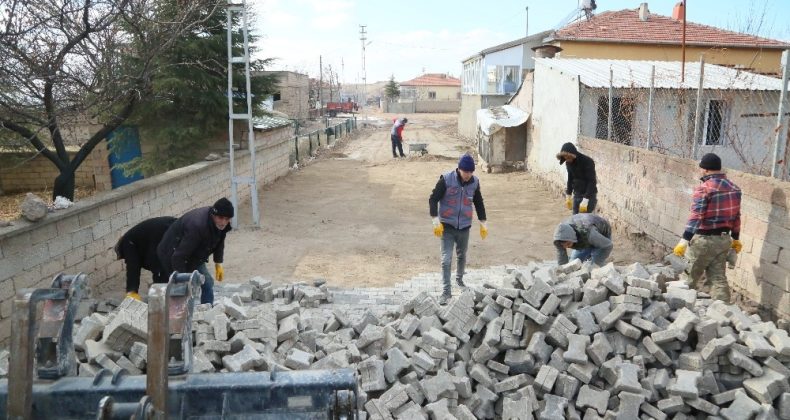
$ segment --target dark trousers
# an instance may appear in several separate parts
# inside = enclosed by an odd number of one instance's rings
[[[396,153],[396,148],[399,153],[400,157],[404,157],[405,156],[403,151],[402,144],[402,140],[399,136],[393,135],[391,135],[392,151],[393,157],[399,157]]]
[[[146,269],[152,272],[152,279],[154,283],[166,283],[168,280],[168,276],[164,274],[156,253],[156,249],[147,250],[146,255],[141,255],[134,243],[128,240],[122,240],[120,244],[121,253],[124,257],[126,268],[126,292],[139,292],[141,270]]]

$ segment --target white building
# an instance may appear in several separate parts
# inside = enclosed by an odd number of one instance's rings
[[[463,60],[461,95],[461,109],[458,120],[458,129],[459,133],[468,137],[475,137],[477,130],[477,110],[495,106],[503,106],[518,89],[527,73],[534,68],[534,61],[532,48],[542,45],[543,41],[552,31],[545,31],[485,49],[474,55]]]
[[[697,89],[700,79],[700,63],[685,63],[685,76],[681,82],[681,62],[584,59],[538,58],[535,67],[532,118],[528,145],[529,165],[546,166],[548,161],[557,166],[554,157],[564,142],[574,142],[578,135],[610,140],[638,147],[648,147],[659,152],[690,158],[695,148],[697,158],[706,152],[714,152],[721,156],[724,167],[763,174],[770,169],[781,84],[779,79],[721,66],[705,64],[703,77],[702,106],[697,110]],[[612,86],[611,123],[609,116],[610,77]],[[654,67],[655,71],[651,101],[651,72]],[[699,110],[700,123],[695,126],[695,116]]]

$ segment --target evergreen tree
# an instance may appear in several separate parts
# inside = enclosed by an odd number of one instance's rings
[[[133,119],[139,126],[142,138],[154,144],[154,151],[123,166],[126,172],[141,171],[146,174],[155,174],[193,163],[205,154],[208,141],[228,129],[226,12],[224,0],[212,0],[212,4],[207,6],[202,23],[176,41],[175,45],[164,54],[157,58],[159,71],[154,74],[151,87],[152,92],[139,108]],[[272,75],[254,75],[270,64],[271,60],[251,60],[250,65],[253,115],[262,115],[261,102],[267,95],[275,90],[276,77]],[[234,113],[242,113],[246,111],[244,64],[234,64]],[[233,57],[243,56],[243,36],[239,22],[234,22],[233,38]],[[250,47],[250,57],[254,55],[253,44],[257,38],[250,34],[248,40]],[[233,13],[234,20],[241,17],[239,13]],[[178,0],[166,0],[176,6]],[[248,9],[248,21],[252,20]]]
[[[392,75],[389,81],[385,86],[385,95],[389,100],[393,100],[400,96],[400,90],[399,85],[394,79],[394,75]]]

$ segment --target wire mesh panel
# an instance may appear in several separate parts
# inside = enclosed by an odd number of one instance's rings
[[[581,85],[578,134],[642,148],[649,148],[660,153],[686,158],[697,159],[705,153],[714,152],[720,156],[725,167],[761,175],[770,175],[773,164],[772,154],[778,130],[782,130],[782,141],[788,142],[786,127],[777,127],[780,90],[754,89],[744,88],[744,72],[731,71],[729,79],[720,72],[714,76],[716,88],[702,89],[684,88],[649,88],[641,81],[632,87],[594,88]],[[786,110],[784,115],[790,115],[790,110]]]

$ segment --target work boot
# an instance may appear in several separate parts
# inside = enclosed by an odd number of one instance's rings
[[[438,300],[439,304],[443,306],[446,305],[451,298],[452,296],[448,294],[442,294],[439,298]]]
[[[465,288],[467,287],[461,278],[456,278],[456,282],[457,286],[462,287],[460,288]]]

